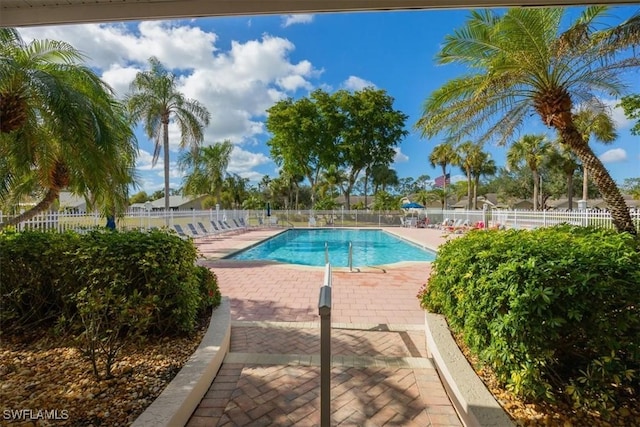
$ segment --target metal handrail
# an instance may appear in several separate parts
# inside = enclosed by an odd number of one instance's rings
[[[321,427],[329,427],[331,419],[331,321],[331,309],[332,303],[331,298],[332,282],[331,265],[327,263],[325,269],[325,273],[323,285],[320,290],[320,294],[318,307],[321,320],[320,325],[320,411],[320,423]]]
[[[328,243],[329,242],[325,241],[325,264],[329,264],[329,254]]]
[[[352,272],[353,270],[353,248],[352,241],[349,241],[348,261],[349,271]]]

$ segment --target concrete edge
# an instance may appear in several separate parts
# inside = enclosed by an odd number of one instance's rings
[[[491,426],[502,427],[516,425],[491,394],[470,365],[454,340],[443,315],[425,312],[425,328],[427,351],[440,375],[443,384],[452,403],[464,425],[468,427]]]
[[[135,427],[182,426],[186,425],[192,414],[206,393],[217,373],[229,349],[231,335],[230,302],[228,297],[223,297],[220,305],[213,310],[209,326],[199,346],[174,378],[154,401],[131,425]]]

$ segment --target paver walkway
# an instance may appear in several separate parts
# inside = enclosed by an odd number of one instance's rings
[[[218,258],[282,231],[277,229],[250,230],[243,234],[198,241],[198,247],[205,258],[201,262],[216,273],[223,295],[230,297],[232,324],[231,349],[210,388],[189,421],[188,426],[223,426],[276,425],[317,426],[320,422],[319,318],[317,304],[324,273],[322,268],[287,266],[264,262],[238,262]],[[460,422],[426,353],[423,312],[416,297],[417,291],[426,280],[430,270],[429,263],[407,263],[398,266],[352,273],[339,269],[333,271],[332,348],[332,425],[349,426],[461,426]],[[428,246],[437,247],[443,240],[438,231],[425,229],[391,229],[396,233]]]

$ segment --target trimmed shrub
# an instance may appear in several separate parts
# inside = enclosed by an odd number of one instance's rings
[[[453,332],[460,333],[469,349],[494,371],[500,381],[516,394],[527,399],[552,401],[559,398],[568,399],[575,407],[607,411],[614,408],[618,399],[638,394],[640,363],[640,254],[636,240],[632,236],[608,230],[567,226],[534,230],[476,231],[441,246],[426,288],[419,296],[424,307],[431,311],[444,314]]]
[[[2,300],[0,314],[0,325],[4,328],[11,326],[30,326],[45,322],[55,321],[61,316],[68,316],[73,309],[69,306],[67,297],[77,292],[78,286],[69,267],[68,253],[76,250],[80,244],[80,236],[74,232],[59,233],[35,231],[26,231],[21,233],[7,232],[0,234],[0,296]]]
[[[60,326],[79,325],[77,295],[82,291],[87,295],[101,295],[108,290],[113,301],[130,300],[134,295],[152,306],[146,332],[165,334],[190,332],[194,330],[197,314],[204,307],[216,303],[217,281],[201,272],[195,265],[197,250],[191,241],[181,239],[176,235],[157,230],[149,232],[118,232],[96,231],[83,235],[70,232],[60,234],[56,233],[28,232],[0,234],[0,296],[3,300],[0,315],[0,328],[27,327],[39,322],[55,320]]]

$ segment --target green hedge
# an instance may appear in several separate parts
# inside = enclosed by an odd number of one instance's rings
[[[215,276],[196,266],[197,251],[192,242],[161,230],[147,232],[134,231],[126,232],[95,231],[85,235],[69,232],[63,233],[29,232],[0,234],[0,296],[3,300],[0,315],[0,328],[27,327],[36,323],[56,321],[61,325],[72,325],[77,318],[76,296],[82,291],[101,289],[116,290],[118,298],[141,298],[152,303],[151,318],[147,332],[165,334],[189,332],[194,329],[197,316],[203,309],[219,303],[219,293]]]
[[[529,231],[519,230],[474,232],[441,246],[425,291],[420,294],[423,307],[431,311],[444,314],[454,332],[461,333],[465,343],[482,362],[492,368],[501,382],[518,395],[533,400],[548,400],[565,399],[581,409],[609,410],[614,408],[618,399],[637,395],[640,371],[640,254],[637,241],[630,235],[602,229],[559,226]]]

